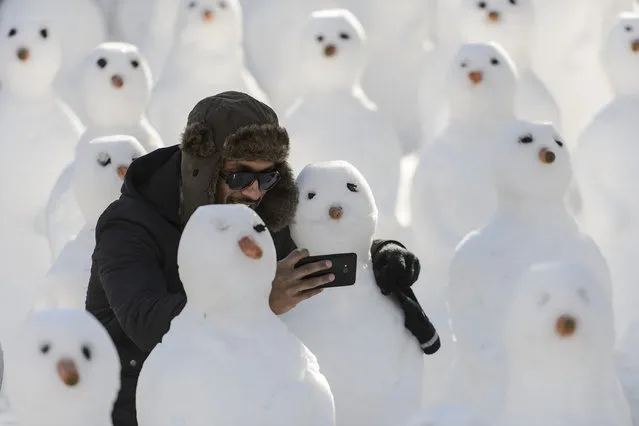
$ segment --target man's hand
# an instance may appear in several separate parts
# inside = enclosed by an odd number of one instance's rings
[[[307,299],[322,292],[324,289],[317,289],[316,287],[329,283],[335,279],[333,274],[324,275],[307,279],[302,279],[307,275],[330,268],[333,264],[329,261],[324,261],[312,263],[296,268],[293,267],[302,259],[309,256],[309,252],[305,249],[301,250],[295,250],[284,259],[278,262],[276,274],[275,278],[272,284],[272,288],[269,299],[269,303],[272,311],[277,315],[285,314],[303,300]]]

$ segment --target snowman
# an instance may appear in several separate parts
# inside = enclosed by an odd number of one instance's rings
[[[56,28],[57,37],[60,41],[62,56],[60,64],[60,72],[56,75],[55,87],[62,95],[65,100],[75,109],[79,109],[78,105],[77,68],[85,56],[97,45],[107,39],[107,32],[105,19],[101,9],[95,0],[5,0],[0,7],[0,20],[6,24],[16,19],[34,19],[47,21],[52,27]],[[85,120],[82,111],[78,111],[80,119]]]
[[[108,42],[97,46],[91,54],[85,58],[81,72],[82,77],[79,83],[81,88],[84,111],[89,118],[86,130],[76,142],[79,147],[98,137],[116,135],[130,135],[138,140],[147,153],[164,145],[157,132],[149,123],[144,112],[151,91],[151,76],[146,61],[135,46],[125,43]],[[64,168],[59,169],[60,173],[47,201],[46,222],[46,231],[54,258],[58,256],[65,244],[79,232],[83,225],[83,216],[71,190],[71,180],[73,164],[71,156]]]
[[[394,2],[383,0],[342,0],[343,7],[352,11],[361,22],[367,34],[369,50],[369,59],[362,76],[362,87],[379,109],[392,123],[397,130],[403,153],[412,153],[418,150],[421,143],[421,117],[419,107],[419,93],[415,88],[415,84],[419,79],[427,52],[427,48],[432,40],[437,7],[434,0],[405,0],[401,2]]]
[[[67,243],[45,277],[35,304],[36,309],[71,308],[84,309],[87,290],[92,264],[91,258],[95,245],[95,226],[102,212],[115,200],[119,197],[125,174],[130,164],[146,152],[134,137],[122,135],[115,135],[98,138],[78,148],[72,172],[71,188],[84,218],[84,226],[75,238]]]
[[[631,13],[621,15],[609,33],[601,54],[602,61],[616,94],[612,102],[602,108],[581,135],[574,157],[575,171],[582,196],[582,207],[579,223],[599,244],[610,265],[613,283],[615,287],[614,302],[617,332],[623,333],[630,323],[638,320],[634,303],[639,296],[635,282],[636,277],[634,256],[636,252],[639,230],[636,215],[639,210],[632,183],[637,177],[635,159],[639,152],[636,147],[636,135],[639,130],[636,116],[639,111],[639,81],[634,70],[639,64],[639,15]]]
[[[494,424],[498,426],[578,426],[631,426],[630,412],[614,368],[613,351],[615,335],[611,300],[597,276],[581,265],[569,263],[552,262],[532,265],[516,282],[511,302],[500,322],[509,368],[508,386],[503,413]]]
[[[46,22],[34,20],[5,20],[5,24],[0,26],[0,54],[2,90],[0,96],[0,204],[3,208],[0,214],[0,257],[6,260],[0,273],[0,339],[22,320],[32,302],[36,282],[44,275],[52,260],[44,233],[44,208],[57,174],[73,156],[74,146],[82,130],[80,122],[59,98],[52,85],[62,60],[59,40],[56,29]]]
[[[423,355],[418,341],[404,326],[404,313],[394,298],[382,294],[376,283],[372,268],[370,249],[377,220],[377,210],[371,189],[362,175],[353,165],[343,161],[313,163],[304,168],[297,178],[300,200],[291,230],[291,235],[297,246],[306,248],[312,256],[340,253],[355,253],[357,257],[356,284],[347,287],[325,288],[323,292],[304,302],[280,317],[289,327],[316,355],[335,397],[337,425],[378,425],[401,424],[414,416],[419,409],[421,401],[421,373],[423,366]],[[428,349],[439,343],[436,332],[430,342],[423,342],[424,353],[433,353]]]
[[[93,425],[100,426],[111,425],[111,412],[120,387],[120,362],[116,349],[107,332],[91,314],[83,310],[49,310],[32,313],[3,348],[5,352],[5,387],[13,411],[22,426],[56,426],[60,425],[81,426]]]
[[[341,9],[332,9],[314,12],[308,19],[300,47],[304,69],[306,92],[290,109],[283,120],[292,140],[290,163],[297,173],[309,163],[322,161],[343,160],[350,162],[367,177],[379,206],[380,212],[378,236],[396,238],[401,229],[396,217],[397,197],[400,175],[401,147],[395,130],[363,93],[359,84],[359,78],[365,66],[365,35],[359,22],[351,12]]]
[[[513,284],[519,275],[533,263],[558,260],[575,262],[589,268],[607,297],[611,297],[611,285],[607,263],[591,238],[580,233],[574,220],[565,209],[564,197],[572,176],[570,158],[563,141],[550,123],[536,123],[514,120],[503,128],[492,150],[492,171],[497,197],[497,209],[486,225],[468,234],[456,249],[449,271],[448,298],[453,331],[456,338],[457,356],[456,379],[452,388],[456,397],[472,406],[486,421],[490,421],[498,411],[501,404],[505,373],[503,343],[498,332],[498,325],[502,318],[512,296]]]
[[[418,256],[422,261],[423,273],[415,288],[418,299],[424,304],[425,310],[431,314],[444,342],[442,351],[437,356],[437,363],[431,362],[425,379],[427,383],[441,383],[449,378],[452,343],[447,310],[446,288],[448,268],[456,246],[468,232],[485,224],[496,207],[496,197],[489,170],[491,151],[495,136],[502,123],[512,118],[516,83],[516,70],[508,55],[500,46],[490,43],[464,44],[457,52],[450,66],[447,87],[450,110],[450,120],[443,132],[432,144],[423,147],[412,182],[411,205],[412,228],[414,232]]]
[[[534,0],[520,0],[516,1],[504,0],[463,0],[460,6],[460,27],[461,37],[464,42],[485,42],[494,41],[503,46],[515,63],[519,72],[515,101],[515,112],[517,117],[524,120],[543,121],[551,121],[557,129],[561,129],[561,114],[553,96],[534,71],[531,63],[534,38],[534,29],[536,25],[534,10]]]
[[[182,0],[178,14],[173,47],[168,55],[164,69],[154,88],[147,110],[151,122],[158,130],[163,140],[168,144],[177,143],[185,126],[188,114],[194,105],[204,97],[230,90],[245,92],[265,103],[267,99],[244,64],[242,11],[239,0],[203,0],[196,2],[188,0]]]
[[[266,2],[259,0],[252,0],[248,5],[242,0],[242,7],[245,17],[244,33],[247,64],[266,92],[270,102],[279,115],[283,115],[302,93],[303,87],[300,80],[304,78],[299,52],[299,38],[302,33],[308,17],[313,11],[337,7],[344,7],[343,0],[315,0],[308,2],[301,2],[297,0],[270,0]]]
[[[119,134],[131,135],[137,139],[148,153],[164,145],[156,130],[150,125],[145,113],[145,108],[150,98],[152,81],[147,61],[136,46],[127,43],[115,42],[107,42],[96,46],[90,54],[83,60],[79,82],[82,94],[82,107],[88,118],[87,129],[79,143],[86,143],[98,137]],[[166,141],[168,145],[174,141]]]
[[[288,329],[270,309],[268,300],[277,264],[273,240],[263,222],[254,211],[243,205],[206,205],[198,208],[189,219],[182,234],[177,254],[180,275],[188,300],[181,313],[172,320],[169,330],[144,363],[138,381],[136,398],[137,416],[140,426],[174,425],[176,421],[193,426],[202,425],[231,425],[330,426],[335,424],[333,395],[325,378],[320,372],[316,358]]]

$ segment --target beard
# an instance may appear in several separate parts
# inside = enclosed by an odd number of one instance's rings
[[[238,197],[231,197],[227,198],[226,204],[242,204],[254,210],[257,208],[262,200],[262,198],[255,200],[245,197],[240,196]]]

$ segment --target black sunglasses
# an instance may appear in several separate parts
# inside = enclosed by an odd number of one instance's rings
[[[280,179],[280,175],[278,171],[257,172],[240,171],[242,172],[235,172],[223,174],[222,177],[231,190],[236,191],[242,190],[250,186],[257,180],[260,189],[266,191],[272,188]]]

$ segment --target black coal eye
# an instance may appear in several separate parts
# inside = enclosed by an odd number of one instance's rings
[[[563,147],[564,143],[558,139],[555,139],[556,144],[560,147]]]
[[[491,60],[491,64],[495,66],[498,65],[499,65],[500,61],[496,58],[492,58]]]
[[[259,233],[261,233],[265,231],[266,230],[266,226],[263,224],[259,224],[254,226],[254,230]]]
[[[322,35],[318,35],[317,34],[316,39],[319,42],[323,42],[324,40],[324,36]]]
[[[226,9],[227,7],[227,3],[223,1],[220,1],[218,4],[221,9]]]
[[[307,197],[309,200],[313,199],[316,195],[316,193],[314,192],[308,192]]]
[[[515,0],[510,0],[510,4],[512,5],[516,5],[517,3],[517,1]]]
[[[98,67],[102,69],[106,67],[107,63],[107,60],[104,58],[99,58],[96,63],[98,66]]]
[[[487,6],[486,2],[482,1],[478,3],[478,7],[482,9],[485,9]]]
[[[92,354],[91,350],[87,345],[83,345],[82,348],[82,353],[86,360],[91,360]]]
[[[195,2],[191,2],[188,4],[188,8],[192,9],[196,7],[197,5],[197,3]]]
[[[348,40],[350,39],[350,35],[346,33],[343,32],[339,34],[340,38],[344,40]]]
[[[354,192],[358,192],[358,189],[356,184],[351,183],[347,183],[347,185],[346,185],[349,191]]]
[[[8,37],[12,37],[16,35],[17,33],[17,29],[15,28],[11,28],[8,34]]]
[[[40,34],[42,38],[46,39],[48,36],[48,30],[45,28],[44,28],[40,30]]]
[[[633,30],[633,27],[628,25],[629,26],[625,26],[625,31],[630,32]]]
[[[462,62],[461,65],[462,68],[466,68],[468,64],[466,62]]]
[[[45,343],[40,346],[40,350],[42,354],[46,354],[50,351],[51,347],[52,346],[48,343]]]
[[[97,162],[103,167],[105,167],[111,164],[111,157],[106,153],[100,153],[97,158]]]
[[[528,144],[533,142],[534,140],[532,136],[533,135],[528,134],[521,136],[519,139],[519,143]]]
[[[139,61],[135,60],[133,60],[132,59],[131,64],[133,68],[138,68],[139,64]]]

